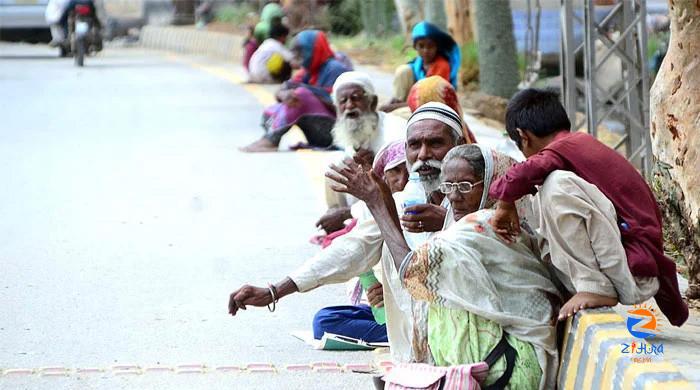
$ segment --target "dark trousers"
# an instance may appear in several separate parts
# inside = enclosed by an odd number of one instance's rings
[[[296,124],[302,131],[311,147],[326,148],[330,147],[333,143],[332,129],[335,123],[335,118],[323,116],[308,115],[304,115],[297,120]],[[288,132],[293,125],[274,131],[270,131],[265,128],[266,132],[264,137],[270,141],[275,145],[279,145],[282,136]],[[268,119],[263,116],[263,128]]]
[[[313,321],[313,326],[314,338],[321,339],[324,333],[326,332],[363,340],[367,342],[387,342],[388,338],[385,324],[381,325],[376,322],[374,318],[370,307],[366,305],[351,306],[337,306],[327,307],[320,310],[316,314]]]

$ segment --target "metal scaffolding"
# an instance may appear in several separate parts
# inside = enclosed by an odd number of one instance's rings
[[[596,0],[561,0],[561,51],[562,99],[575,129],[585,125],[591,135],[598,137],[598,126],[607,119],[613,118],[623,123],[624,135],[614,147],[617,151],[623,148],[628,159],[646,175],[651,171],[651,151],[649,129],[649,83],[646,64],[647,41],[645,0],[618,0],[611,6],[596,5]],[[601,69],[611,61],[618,61],[621,66],[612,66],[620,72],[619,81],[612,85],[601,86]],[[577,56],[583,59],[583,79],[576,79],[575,66]],[[577,120],[579,108],[585,113],[584,118]],[[582,39],[575,40],[575,31],[582,32]],[[596,45],[605,49],[596,53]]]

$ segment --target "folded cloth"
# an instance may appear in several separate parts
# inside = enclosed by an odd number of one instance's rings
[[[385,389],[390,390],[401,390],[416,389],[435,390],[439,389],[450,390],[478,390],[481,388],[479,383],[486,379],[489,368],[488,364],[484,362],[480,362],[473,364],[452,366],[446,367],[439,367],[426,364],[401,364],[395,367],[387,374],[382,377],[386,384]],[[440,388],[442,379],[444,378],[444,385]]]

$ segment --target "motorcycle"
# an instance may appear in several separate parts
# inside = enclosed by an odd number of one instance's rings
[[[61,56],[66,56],[73,55],[74,59],[75,65],[81,67],[84,65],[84,59],[86,55],[93,54],[102,50],[102,40],[99,21],[97,17],[94,2],[91,0],[74,0],[68,10],[67,25],[67,38],[61,48]]]

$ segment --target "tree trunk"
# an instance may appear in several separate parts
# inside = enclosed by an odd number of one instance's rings
[[[474,41],[474,34],[472,26],[473,11],[472,0],[444,0],[444,4],[447,20],[447,29],[449,33],[462,48],[460,75],[459,79],[462,84],[467,84],[478,79],[478,61],[473,54],[472,46]]]
[[[405,36],[410,37],[411,30],[415,24],[423,20],[424,16],[421,0],[395,0],[395,4],[402,30]]]
[[[690,285],[687,294],[688,298],[700,298],[700,133],[700,57],[700,3],[696,0],[671,0],[669,5],[671,24],[669,48],[650,93],[650,109],[652,148],[655,159],[653,186],[664,216],[664,225],[666,235],[677,251],[682,254],[688,267]]]
[[[436,25],[445,31],[447,28],[447,20],[445,6],[444,2],[439,0],[424,0],[423,8],[426,21]]]
[[[471,21],[471,15],[472,11],[471,4],[471,0],[444,0],[444,6],[447,18],[447,30],[459,45],[463,45],[472,42],[474,38]]]
[[[519,81],[519,75],[511,11],[509,0],[475,0],[476,11],[479,63],[479,78],[481,91],[487,94],[502,97],[508,99],[516,92]]]

